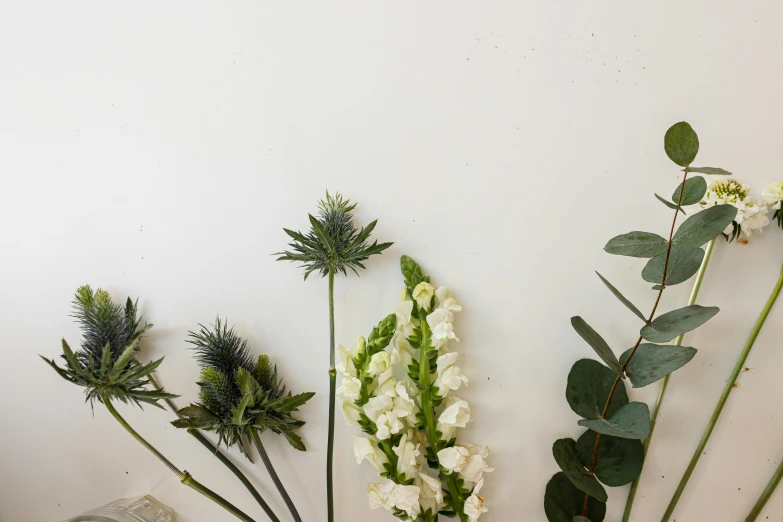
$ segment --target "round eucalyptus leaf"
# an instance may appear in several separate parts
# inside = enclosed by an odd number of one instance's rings
[[[676,285],[688,280],[691,277],[699,270],[705,254],[701,248],[683,249],[679,247],[672,247],[669,257],[667,270],[666,283],[667,286]],[[666,254],[664,253],[649,260],[642,272],[643,279],[648,282],[660,284],[663,279],[663,271],[666,264]]]
[[[587,419],[597,419],[601,416],[611,389],[617,376],[614,372],[597,361],[590,359],[581,359],[574,364],[568,376],[566,392],[566,398],[572,410],[578,415]],[[606,415],[611,416],[623,406],[629,403],[624,383],[620,381],[617,386],[611,403]]]
[[[552,477],[546,487],[544,502],[545,513],[549,522],[573,522],[575,517],[583,515],[584,504],[586,494],[575,487],[563,473],[559,472]],[[588,520],[592,522],[603,522],[606,512],[606,504],[594,498],[590,498],[587,514]]]
[[[673,203],[677,204],[679,200],[681,206],[686,206],[698,203],[704,196],[707,190],[707,185],[706,181],[703,177],[698,176],[689,178],[684,182],[684,189],[681,202],[680,199],[680,194],[683,184],[682,184],[676,188],[671,198]]]
[[[613,415],[606,418],[590,419],[583,419],[578,421],[578,425],[586,427],[603,434],[632,439],[643,439],[649,436],[651,423],[649,408],[646,403],[638,402],[631,402],[621,408]]]
[[[596,463],[595,476],[604,484],[610,487],[617,487],[625,485],[631,482],[641,473],[644,459],[643,444],[638,440],[615,437],[608,435],[602,435],[600,441]],[[576,452],[582,464],[586,467],[590,466],[595,443],[596,432],[588,429],[578,440],[576,444]]]
[[[679,166],[688,167],[695,158],[699,149],[699,143],[698,136],[689,124],[685,122],[679,122],[670,127],[665,134],[664,143],[665,152],[670,159]]]
[[[588,472],[582,464],[576,453],[576,443],[573,439],[567,438],[556,440],[551,451],[558,465],[575,487],[587,494],[605,503],[608,499],[606,491],[593,474]]]
[[[643,343],[638,346],[627,366],[626,372],[634,388],[643,387],[658,381],[688,363],[695,355],[697,351],[695,348],[673,345],[663,345]],[[621,360],[624,365],[633,348],[622,353]]]

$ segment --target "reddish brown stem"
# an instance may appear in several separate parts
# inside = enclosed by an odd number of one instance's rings
[[[654,317],[660,302],[662,294],[665,289],[666,278],[672,245],[672,241],[684,191],[684,186],[688,174],[687,169],[684,174],[675,212],[670,231],[663,272],[662,281],[652,310],[645,324],[650,324]],[[615,379],[609,393],[604,407],[601,414],[602,419],[606,418],[609,406],[619,383],[626,370],[628,365],[642,341],[642,336],[639,336],[628,357],[622,367],[620,372]],[[597,464],[597,457],[601,439],[601,434],[596,432],[596,437],[594,445],[589,473],[593,475]],[[583,509],[583,516],[587,518],[590,496],[586,494]]]

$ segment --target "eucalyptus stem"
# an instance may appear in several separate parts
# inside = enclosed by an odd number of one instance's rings
[[[744,522],[754,522],[757,518],[774,492],[779,483],[783,477],[783,461],[782,461],[749,514],[746,518]]]
[[[438,434],[434,414],[434,408],[432,400],[431,371],[430,360],[426,350],[430,345],[431,334],[426,318],[426,314],[422,311],[420,321],[422,336],[419,351],[419,383],[421,387],[421,409],[424,414],[427,435],[433,452],[436,456],[440,448],[440,438]],[[456,473],[452,472],[447,477],[448,490],[451,497],[451,507],[462,522],[467,522],[468,518],[464,512],[464,501],[456,479]]]
[[[251,437],[271,478],[279,492],[295,521],[296,522],[302,522],[299,514],[294,504],[278,476],[261,441],[259,433],[255,428],[250,430]]]
[[[731,392],[760,331],[764,324],[783,286],[783,267],[776,284],[772,292],[760,314],[733,370],[700,441],[680,482],[661,520],[663,522],[667,522],[671,517],[678,502],[686,487],[688,482],[702,455]]]
[[[660,408],[663,401],[671,374],[668,374],[663,378],[661,387],[656,401],[653,407],[651,415],[650,432],[643,444],[643,454],[642,469],[652,438]],[[702,284],[705,272],[713,251],[715,240],[714,238],[707,245],[704,257],[697,273],[687,305],[691,306],[695,304]],[[641,471],[634,480],[630,488],[623,515],[622,522],[629,522],[630,516],[642,473]],[[681,346],[683,340],[684,334],[678,336],[673,344],[675,346]]]
[[[329,316],[330,338],[330,358],[329,377],[330,381],[329,400],[328,434],[327,449],[326,479],[327,483],[327,506],[328,522],[333,522],[334,518],[333,472],[334,435],[335,415],[336,387],[335,350],[334,292],[334,278],[335,274],[334,267],[330,267],[329,272]]]
[[[134,430],[112,405],[109,399],[105,399],[104,404],[108,410],[123,427],[138,441],[151,452],[175,474],[176,474],[182,483],[198,492],[213,501],[244,522],[255,522],[251,518],[222,497],[198,482],[186,471],[181,471],[172,463],[167,459],[153,446]]]
[[[197,430],[192,428],[187,431],[226,466],[242,483],[265,512],[272,522],[280,522],[279,518],[274,513],[257,490],[250,481],[232,461],[227,457],[213,444]],[[169,407],[178,417],[182,418],[177,411],[179,411],[172,399],[166,397],[165,401]],[[153,387],[158,391],[162,391],[162,388],[151,373],[148,378]]]

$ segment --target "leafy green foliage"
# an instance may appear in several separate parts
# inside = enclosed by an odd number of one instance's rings
[[[687,214],[685,210],[680,206],[675,203],[673,203],[660,196],[657,193],[653,195],[662,203],[669,208],[673,210],[679,210],[677,211],[684,213],[682,214]]]
[[[600,418],[617,375],[607,367],[592,359],[581,359],[574,364],[569,374],[566,390],[566,398],[573,411],[578,415],[587,419],[595,419]],[[607,415],[611,415],[621,407],[629,402],[623,382],[618,382],[612,401],[607,410]]]
[[[637,348],[626,369],[627,374],[634,388],[644,387],[657,381],[688,363],[695,355],[697,350],[693,348],[673,345],[662,345],[642,343]],[[631,348],[620,356],[622,363],[626,361],[631,353]]]
[[[563,472],[575,487],[589,495],[603,502],[608,500],[606,492],[593,474],[588,472],[579,460],[576,453],[576,443],[573,439],[567,438],[556,440],[553,445],[552,452],[556,461]]]
[[[610,254],[644,258],[653,257],[665,252],[668,247],[668,242],[662,237],[656,234],[638,231],[620,235],[611,239],[603,249]]]
[[[654,343],[660,343],[667,342],[680,335],[699,327],[713,317],[719,312],[719,308],[715,307],[705,307],[698,305],[691,305],[661,315],[655,318],[650,324],[646,325],[641,329],[640,333],[643,338]]]
[[[624,486],[634,480],[642,471],[644,456],[643,444],[639,440],[615,437],[608,435],[602,435],[601,441],[596,458],[595,475],[603,484],[612,487]],[[576,444],[576,453],[583,465],[589,468],[592,461],[595,446],[596,432],[588,429],[578,440]]]
[[[670,251],[665,282],[666,286],[671,286],[676,285],[688,280],[699,270],[705,254],[701,248],[696,248],[684,249],[680,247],[672,247]],[[642,278],[646,281],[659,284],[663,281],[663,271],[666,264],[666,252],[649,260],[642,272]]]
[[[86,284],[77,290],[73,304],[74,309],[73,316],[79,323],[83,335],[81,348],[74,352],[63,338],[62,344],[64,365],[60,368],[54,360],[42,358],[65,380],[85,388],[86,401],[93,405],[95,401],[102,403],[112,400],[139,405],[145,403],[160,407],[158,400],[178,397],[162,391],[144,389],[149,382],[149,376],[162,363],[162,359],[146,364],[140,363],[135,357],[141,337],[152,325],[140,327],[141,318],[137,316],[137,304],[127,298],[125,308],[113,302],[106,291],[99,289],[94,291]]]
[[[675,124],[667,130],[664,139],[664,148],[666,153],[671,160],[678,165],[684,167],[688,167],[695,158],[699,149],[699,143],[698,136],[689,124],[685,122],[680,122]]]
[[[603,338],[579,316],[571,317],[571,324],[574,329],[594,350],[605,363],[616,373],[622,374],[622,367],[611,349]]]
[[[644,322],[646,322],[646,319],[639,309],[634,305],[628,299],[623,296],[619,290],[610,283],[607,279],[603,277],[600,273],[596,272],[596,273],[601,280],[614,295],[630,310],[638,317]]]
[[[721,168],[709,167],[688,167],[683,170],[686,172],[693,173],[697,173],[709,175],[714,175],[731,176],[732,173]]]
[[[737,208],[731,205],[718,205],[704,210],[692,216],[685,220],[675,233],[672,240],[673,245],[683,249],[688,249],[700,247],[721,234],[726,227],[732,223],[737,213]]]
[[[320,201],[318,217],[309,216],[311,228],[307,235],[284,228],[285,233],[293,240],[289,245],[292,250],[277,253],[279,261],[290,261],[301,262],[305,272],[305,280],[313,272],[318,272],[324,277],[331,271],[347,274],[347,268],[358,274],[357,268],[364,269],[363,263],[373,255],[380,254],[393,244],[385,243],[378,244],[376,240],[370,245],[368,240],[377,223],[377,219],[358,231],[352,221],[352,211],[357,207],[338,193],[332,197],[327,190],[325,199]]]
[[[599,433],[623,438],[636,439],[644,439],[650,434],[650,413],[647,404],[639,402],[632,402],[621,407],[613,416],[607,418],[589,419],[583,419],[578,422],[579,425],[589,428]]]
[[[676,188],[670,200],[676,205],[679,201],[679,205],[684,206],[692,205],[698,203],[704,196],[707,190],[707,185],[706,180],[702,177],[687,178],[684,183]],[[680,194],[682,191],[682,200]]]
[[[315,393],[302,393],[294,395],[286,390],[275,367],[266,354],[254,360],[247,348],[247,342],[221,322],[219,318],[212,330],[202,326],[198,333],[190,332],[189,342],[195,347],[197,359],[202,366],[199,402],[179,410],[181,418],[172,422],[175,427],[213,431],[219,436],[219,442],[228,446],[238,445],[241,452],[248,456],[248,444],[254,432],[260,433],[267,430],[283,435],[296,450],[305,451],[306,447],[296,430],[306,423],[291,415],[313,397]]]
[[[585,500],[585,494],[573,485],[563,472],[559,472],[552,477],[546,487],[544,502],[545,513],[549,522],[572,522],[576,516],[582,516]],[[591,501],[588,506],[587,517],[592,522],[603,522],[606,512],[606,504],[598,501]]]

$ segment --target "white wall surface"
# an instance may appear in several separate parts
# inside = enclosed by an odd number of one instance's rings
[[[300,270],[271,257],[287,243],[281,227],[307,228],[306,216],[327,188],[359,202],[357,223],[379,219],[376,237],[396,244],[361,276],[337,280],[337,342],[352,343],[394,307],[401,283],[397,262],[403,252],[416,258],[439,284],[449,285],[465,308],[457,323],[474,417],[465,439],[490,445],[497,470],[486,481],[487,522],[545,521],[542,502],[545,483],[558,470],[549,450],[554,439],[581,433],[564,397],[567,372],[576,359],[594,355],[569,327],[568,317],[580,313],[620,352],[635,339],[637,324],[592,273],[598,268],[642,308],[650,307],[654,295],[638,275],[644,262],[603,254],[606,239],[632,229],[666,233],[671,213],[653,198],[653,193],[670,194],[679,175],[662,150],[662,134],[675,121],[688,120],[703,143],[697,163],[725,167],[756,188],[782,178],[780,123],[783,110],[783,5],[776,1],[548,2],[498,0],[490,2],[4,1],[0,18],[0,397],[0,521],[55,522],[118,497],[151,493],[177,510],[183,522],[230,520],[230,516],[183,486],[98,407],[93,415],[78,389],[61,380],[37,356],[58,356],[61,336],[78,345],[79,331],[69,316],[72,293],[81,283],[106,288],[117,298],[138,295],[145,317],[156,325],[142,346],[144,358],[167,356],[159,377],[185,403],[196,398],[198,367],[184,341],[187,331],[221,313],[250,341],[253,351],[271,353],[292,389],[319,393],[302,411],[308,453],[300,454],[268,435],[270,451],[306,522],[326,521],[324,474],[328,347],[326,280],[314,278],[303,284]],[[771,228],[746,246],[719,244],[702,290],[701,303],[721,306],[722,314],[685,342],[700,349],[695,360],[674,376],[644,475],[633,522],[658,521],[783,260],[783,232]],[[774,309],[706,452],[675,515],[676,521],[741,521],[783,455],[782,303]],[[167,425],[172,413],[123,407],[122,414],[172,460],[261,520],[264,516],[234,478],[191,438]],[[339,421],[336,455],[337,511],[340,522],[393,520],[389,513],[368,510],[363,488],[374,475],[367,464],[357,469],[349,444],[355,430]],[[619,520],[627,488],[611,489],[607,521]],[[663,310],[684,306],[689,284],[665,292]],[[272,485],[260,465],[241,464],[272,500]],[[782,490],[767,506],[769,520],[783,520]],[[631,395],[652,403],[657,384]]]

